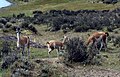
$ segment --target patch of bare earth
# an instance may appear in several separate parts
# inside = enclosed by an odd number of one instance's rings
[[[74,64],[70,64],[74,67],[69,67],[63,63],[59,62],[60,60],[57,58],[45,58],[41,60],[46,61],[47,61],[62,71],[65,71],[66,72],[68,77],[120,77],[120,71],[111,69],[102,68],[98,66],[86,66],[80,65],[76,64],[78,65]]]

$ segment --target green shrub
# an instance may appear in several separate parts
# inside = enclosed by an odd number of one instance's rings
[[[120,36],[118,35],[111,35],[110,37],[109,35],[108,41],[114,45],[112,46],[119,47],[120,47]]]
[[[5,26],[6,28],[10,28],[12,25],[12,23],[8,22],[7,22]]]
[[[64,56],[65,62],[80,62],[90,64],[90,63],[93,64],[93,61],[95,65],[95,61],[98,61],[94,59],[96,58],[94,57],[98,54],[98,50],[97,52],[96,48],[94,44],[92,44],[88,46],[87,47],[83,39],[82,38],[74,37],[72,38],[71,38],[66,42],[65,47],[65,52],[66,52]]]
[[[3,28],[4,24],[0,23],[0,28]]]
[[[77,32],[85,32],[89,29],[88,26],[82,25],[83,26],[79,26],[75,27],[74,31]]]
[[[65,47],[66,54],[64,54],[68,56],[65,56],[65,60],[67,61],[71,61],[80,62],[85,61],[87,58],[87,49],[86,45],[85,45],[83,40],[77,37],[76,37],[69,39],[66,44]]]
[[[7,53],[11,52],[10,43],[6,41],[3,41],[2,46],[1,52],[4,54],[9,54]]]

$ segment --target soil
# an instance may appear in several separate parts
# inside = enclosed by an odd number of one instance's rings
[[[98,66],[91,65],[91,66],[86,65],[86,66],[78,64],[72,64],[69,66],[62,63],[60,63],[58,58],[53,58],[47,59],[49,58],[45,58],[41,60],[47,61],[53,65],[61,69],[61,71],[66,71],[68,77],[120,77],[120,71],[116,70],[103,68]]]

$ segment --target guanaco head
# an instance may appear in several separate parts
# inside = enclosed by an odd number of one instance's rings
[[[51,44],[48,42],[46,42],[46,44]]]
[[[109,36],[109,33],[107,32],[104,33],[108,36]]]
[[[20,27],[17,27],[16,29],[16,33],[20,33],[21,31]]]
[[[69,39],[68,36],[64,35],[63,38],[63,42],[61,43],[64,43]]]

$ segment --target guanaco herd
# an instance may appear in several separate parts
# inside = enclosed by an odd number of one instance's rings
[[[90,35],[88,39],[87,40],[86,46],[87,45],[88,46],[90,44],[94,44],[92,45],[96,46],[97,49],[97,44],[99,41],[101,45],[99,51],[101,50],[103,46],[106,48],[107,48],[107,38],[109,35],[109,33],[107,32],[95,32],[91,35]],[[18,28],[16,29],[17,37],[17,48],[20,49],[18,48],[22,47],[22,55],[24,56],[25,50],[26,46],[28,50],[28,56],[30,56],[30,37],[26,36],[20,36],[21,30],[20,32],[20,28]],[[65,47],[63,47],[65,43],[68,39],[68,38],[65,34],[64,37],[63,41],[49,40],[51,41],[46,42],[48,50],[48,56],[50,56],[51,51],[54,51],[52,50],[57,49],[58,53],[57,54],[58,56],[59,51],[64,48]]]

